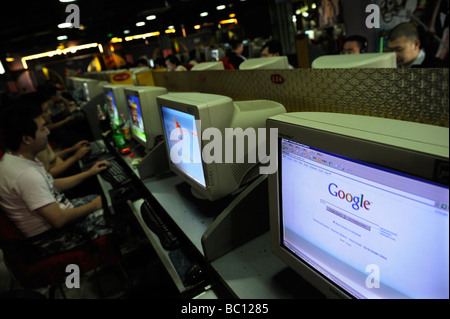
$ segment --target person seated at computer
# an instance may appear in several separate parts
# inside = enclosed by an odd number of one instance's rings
[[[62,175],[66,175],[73,166],[80,160],[88,154],[90,153],[89,142],[85,140],[77,143],[71,147],[55,152],[48,143],[46,149],[38,153],[36,157],[42,162],[46,170],[54,177],[58,177]]]
[[[281,42],[277,40],[270,40],[265,43],[262,45],[260,56],[263,57],[272,57],[283,56],[283,50]],[[293,66],[289,65],[289,69],[293,69]]]
[[[168,55],[165,59],[165,63],[168,71],[187,71],[187,70],[180,62],[178,58],[174,55]]]
[[[448,67],[448,63],[436,57],[429,53],[427,53],[421,48],[421,44],[419,32],[416,26],[409,22],[405,22],[399,24],[391,30],[388,36],[388,48],[396,54],[397,60],[397,66],[401,68],[415,67],[422,68],[444,68]]]
[[[85,233],[92,239],[111,233],[113,229],[109,227],[103,214],[101,196],[94,195],[69,201],[63,192],[72,188],[110,166],[107,161],[100,161],[96,163],[88,170],[76,175],[55,180],[45,169],[43,164],[36,158],[37,154],[46,148],[49,131],[39,109],[28,104],[8,106],[0,115],[0,126],[8,153],[4,154],[0,164],[0,205],[8,217],[23,234],[44,254],[52,254],[71,249],[85,242],[85,238],[81,235],[74,232],[59,232],[55,230],[69,225]]]
[[[48,112],[44,112],[43,116],[51,133],[49,140],[56,142],[60,146],[64,148],[70,147],[79,141],[86,140],[92,141],[93,139],[89,125],[85,116],[80,111],[72,112],[60,104],[60,90],[53,88],[49,91],[43,90],[39,92],[37,96],[27,98],[38,100],[41,105],[48,107]],[[57,114],[54,113],[56,109]]]
[[[239,65],[247,59],[242,55],[244,48],[242,41],[235,40],[231,40],[233,41],[230,41],[231,51],[227,53],[228,61],[229,64],[233,65],[234,69],[238,70],[239,69]]]
[[[346,37],[343,42],[343,48],[341,53],[344,54],[358,54],[367,53],[367,40],[365,37],[357,35],[351,35],[353,36]]]

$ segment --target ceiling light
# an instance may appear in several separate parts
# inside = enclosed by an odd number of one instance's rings
[[[223,10],[227,7],[224,5],[220,5],[215,8],[218,10]]]
[[[0,60],[0,74],[4,74],[5,72],[5,70],[2,63],[1,62]]]
[[[136,25],[138,27],[144,26],[145,24],[145,22],[144,22],[140,21],[142,22],[137,22]]]
[[[124,30],[123,32],[124,34],[128,34],[132,31],[128,30]]]
[[[72,27],[72,23],[64,22],[66,23],[62,23],[58,24],[58,28],[70,28]]]
[[[202,12],[201,14],[200,12],[200,17],[204,17],[208,16],[208,12]]]
[[[68,39],[67,35],[61,35],[63,36],[59,36],[58,35],[57,40],[61,41],[66,40]]]
[[[156,15],[150,15],[146,17],[146,20],[155,20],[156,19]]]

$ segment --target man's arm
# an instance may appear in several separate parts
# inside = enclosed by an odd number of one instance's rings
[[[82,182],[86,179],[97,174],[111,166],[111,164],[107,161],[99,161],[93,165],[90,169],[81,173],[71,176],[63,178],[55,179],[54,182],[55,188],[59,191],[63,192],[72,188],[76,186]]]
[[[102,208],[101,196],[97,196],[93,201],[87,204],[78,207],[65,209],[61,209],[57,203],[55,202],[42,207],[36,210],[46,221],[56,228],[60,228],[68,223],[86,215],[97,210]]]
[[[56,177],[60,175],[64,172],[70,167],[76,163],[88,153],[90,152],[90,148],[88,147],[83,147],[79,149],[78,149],[76,153],[70,157],[65,160],[63,160],[59,157],[58,156],[57,164],[49,169],[48,172],[54,177]]]

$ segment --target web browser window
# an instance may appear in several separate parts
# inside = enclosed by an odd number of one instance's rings
[[[447,187],[340,156],[287,140],[281,139],[280,181],[282,242],[285,248],[330,280],[357,298],[449,298],[449,191]]]

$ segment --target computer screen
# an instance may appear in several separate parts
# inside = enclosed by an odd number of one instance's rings
[[[279,128],[278,163],[278,172],[269,177],[271,232],[273,252],[328,297],[371,298],[421,298],[449,298],[449,224],[448,147],[448,129],[416,123],[344,114],[308,113],[291,113],[289,117],[274,117],[268,121],[268,126]]]
[[[129,115],[128,106],[123,89],[133,87],[128,85],[121,85],[107,84],[103,86],[103,90],[105,95],[105,102],[108,108],[108,114],[111,122],[113,122],[118,125],[120,121],[120,115],[124,115],[126,119],[129,119]]]
[[[312,63],[312,68],[397,68],[396,55],[394,52],[388,52],[386,53],[375,53],[353,54],[329,55],[319,57],[315,59]]]
[[[159,111],[156,101],[156,97],[167,93],[167,89],[160,87],[128,87],[124,89],[124,93],[128,109],[129,117],[131,124],[131,134],[134,140],[143,145],[146,151],[148,151],[155,145],[155,138],[162,135],[162,131]]]
[[[271,69],[290,69],[290,67],[287,56],[277,56],[275,57],[264,57],[248,59],[242,62],[239,66],[239,70],[248,70]]]
[[[111,123],[119,124],[120,120],[119,113],[116,106],[116,102],[114,96],[113,91],[107,90],[109,91],[105,91],[105,98],[106,104],[108,108],[108,112],[109,118]]]
[[[276,102],[264,100],[235,102],[231,98],[219,95],[192,92],[184,93],[178,92],[168,94],[157,98],[160,110],[169,163],[169,167],[189,184],[194,196],[212,201],[234,194],[243,188],[246,183],[259,175],[260,158],[250,154],[258,154],[258,148],[266,146],[266,132],[259,134],[258,128],[264,128],[267,117],[287,111],[282,105]],[[239,148],[232,147],[239,144],[245,147]]]
[[[176,144],[187,140],[191,140],[191,136],[195,138],[199,136],[195,122],[195,117],[194,115],[177,110],[162,106],[161,111],[163,122],[164,132],[172,134],[169,138],[165,138],[168,144],[168,149],[173,150],[176,146]],[[178,149],[179,155],[183,157],[181,161],[177,164],[177,168],[203,187],[206,187],[205,176],[201,160],[200,140],[192,138],[190,152],[185,152],[183,153],[181,149]]]

